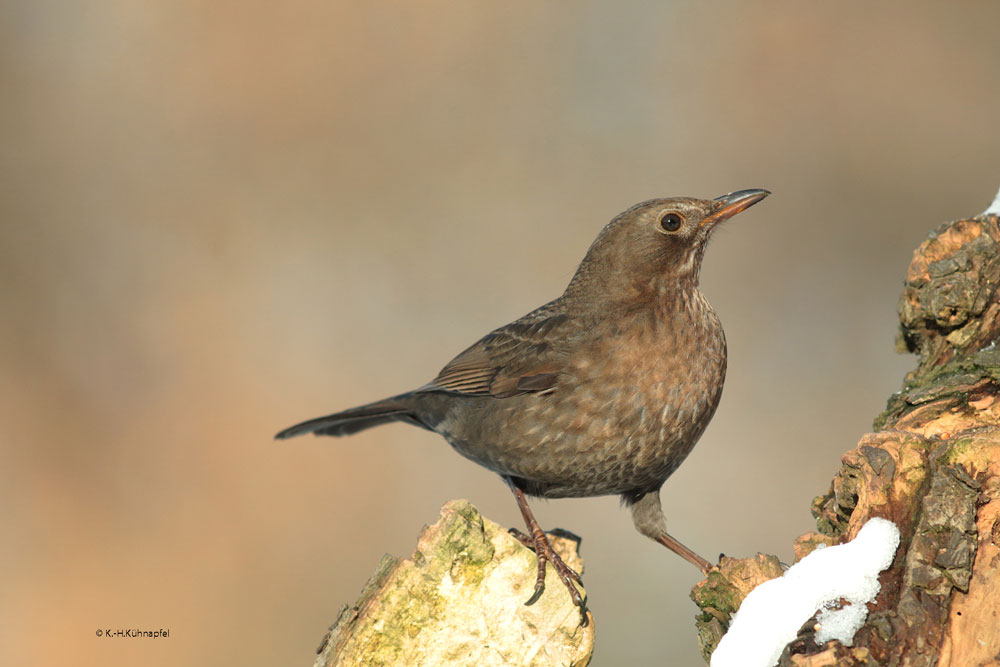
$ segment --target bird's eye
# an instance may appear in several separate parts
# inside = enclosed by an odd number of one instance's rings
[[[683,220],[681,216],[675,213],[668,213],[660,219],[659,225],[662,230],[666,232],[675,232],[682,226]]]

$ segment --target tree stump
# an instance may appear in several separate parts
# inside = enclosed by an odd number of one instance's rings
[[[795,540],[796,558],[801,558],[821,544],[837,544],[852,539],[870,517],[883,517],[896,523],[903,537],[892,566],[880,575],[881,592],[869,608],[869,617],[849,648],[835,641],[817,646],[812,621],[804,625],[797,639],[786,647],[779,664],[783,666],[814,667],[895,665],[918,667],[968,667],[1000,664],[1000,359],[1000,228],[997,215],[983,215],[942,225],[914,253],[899,306],[900,323],[899,351],[919,354],[919,366],[905,377],[903,389],[890,398],[886,410],[875,419],[875,431],[862,437],[856,448],[843,455],[841,468],[827,492],[813,500],[812,510],[818,529]],[[704,657],[709,657],[743,598],[758,583],[781,574],[775,557],[758,556],[751,559],[727,559],[692,591],[692,597],[701,609],[697,622]]]
[[[580,613],[552,567],[548,567],[545,592],[533,606],[524,604],[533,591],[537,571],[535,554],[498,525],[486,519],[468,501],[455,500],[443,506],[440,521],[424,529],[412,557],[402,560],[386,555],[353,607],[343,607],[319,648],[315,667],[351,666],[499,666],[503,665],[583,667],[590,661],[594,642],[594,620],[582,627]],[[582,573],[583,564],[578,553],[579,539],[562,531],[548,534],[553,546],[569,566]]]

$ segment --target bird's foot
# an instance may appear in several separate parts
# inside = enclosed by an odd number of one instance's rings
[[[583,585],[580,575],[567,565],[553,548],[548,538],[542,530],[529,508],[524,493],[514,482],[512,478],[505,478],[515,497],[527,527],[531,533],[530,537],[513,528],[510,533],[523,544],[535,551],[537,563],[537,576],[533,595],[524,603],[531,606],[539,599],[544,590],[545,585],[546,563],[551,563],[560,579],[566,587],[574,604],[581,612],[581,626],[587,626],[589,622],[585,600],[575,584]]]
[[[581,615],[581,625],[586,626],[589,622],[586,604],[576,584],[583,584],[580,575],[567,565],[553,548],[547,536],[539,529],[535,529],[531,538],[518,531],[514,536],[535,551],[537,563],[537,575],[533,595],[524,603],[531,606],[538,600],[544,591],[545,585],[546,564],[551,563],[560,579],[566,587],[575,606],[579,608]]]
[[[537,553],[536,543],[534,539],[516,528],[509,528],[508,533],[526,547]],[[566,568],[575,581],[582,585],[582,578],[577,572],[564,563],[553,548],[553,552],[559,560]],[[547,535],[545,540],[549,541]],[[557,534],[554,530],[553,534]]]

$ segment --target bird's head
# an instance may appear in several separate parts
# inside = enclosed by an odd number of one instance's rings
[[[605,227],[591,246],[567,291],[583,289],[589,292],[603,292],[611,297],[620,296],[625,299],[654,295],[646,293],[697,285],[705,247],[713,231],[719,224],[765,198],[771,192],[761,189],[746,189],[708,200],[683,197],[649,200],[635,205],[617,216]]]

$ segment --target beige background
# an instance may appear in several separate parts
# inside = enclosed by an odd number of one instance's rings
[[[383,552],[407,555],[444,500],[465,496],[506,526],[521,524],[515,504],[496,477],[457,456],[435,435],[396,425],[342,441],[310,438],[275,444],[270,435],[292,422],[417,386],[478,336],[559,294],[599,227],[628,204],[659,195],[715,196],[744,187],[768,187],[776,194],[719,233],[707,256],[702,286],[722,316],[730,343],[730,374],[721,408],[700,445],[662,492],[672,532],[706,556],[770,551],[790,559],[792,538],[813,526],[808,509],[913,361],[893,354],[896,300],[911,251],[938,222],[983,211],[1000,184],[998,3],[732,2],[407,2],[111,0],[89,2],[6,0],[0,4],[0,304],[0,415],[4,432],[0,453],[0,664],[305,665],[341,603],[352,601]],[[588,589],[598,628],[596,665],[698,664],[688,591],[698,572],[637,533],[615,498],[534,503],[541,522],[582,534]],[[171,628],[169,640],[97,639],[103,627]]]

